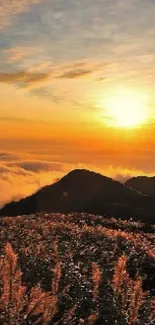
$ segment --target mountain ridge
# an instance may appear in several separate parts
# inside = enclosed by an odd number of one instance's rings
[[[138,176],[128,179],[125,183],[125,185],[130,187],[131,188],[141,192],[142,193],[151,196],[155,197],[155,176],[150,177],[148,176]]]
[[[155,220],[154,206],[152,198],[148,197],[144,194],[139,193],[125,184],[123,184],[113,179],[95,172],[84,169],[76,169],[71,171],[53,184],[43,187],[35,193],[17,202],[12,202],[5,205],[0,211],[1,216],[11,215],[14,216],[23,214],[27,214],[39,212],[58,212],[62,213],[77,212],[87,212],[96,214],[98,213],[103,215],[126,218],[132,217],[137,219],[152,218]]]

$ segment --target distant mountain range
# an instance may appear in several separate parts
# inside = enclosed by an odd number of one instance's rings
[[[139,176],[138,177],[134,177],[126,181],[125,185],[126,185],[136,190],[141,192],[142,193],[147,194],[147,195],[155,197],[155,177]]]
[[[0,216],[12,216],[42,212],[58,212],[62,213],[77,212],[86,212],[116,217],[120,217],[125,219],[130,217],[147,221],[155,221],[155,199],[151,196],[146,195],[147,191],[144,190],[144,187],[133,184],[140,184],[134,179],[129,180],[124,184],[91,171],[82,169],[77,169],[70,172],[54,184],[44,187],[34,194],[18,201],[7,204],[0,210]]]

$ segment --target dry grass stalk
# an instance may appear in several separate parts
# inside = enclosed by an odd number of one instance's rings
[[[59,261],[57,261],[55,266],[52,270],[53,272],[52,287],[52,294],[55,295],[58,293],[58,289],[61,276],[61,265]]]
[[[139,309],[143,303],[144,299],[144,293],[142,289],[142,281],[139,277],[136,281],[132,281],[131,293],[130,298],[130,310],[129,321],[129,325],[135,325],[136,322],[138,318],[138,315]]]
[[[77,305],[76,305],[70,309],[65,316],[64,320],[65,319],[67,320],[65,321],[70,321],[75,313],[76,309],[77,309]]]
[[[92,263],[92,272],[93,288],[93,295],[94,299],[96,299],[98,295],[99,286],[101,281],[101,271],[97,263],[93,262]]]
[[[135,280],[131,279],[127,272],[126,267],[127,260],[126,256],[122,255],[118,260],[118,261],[115,267],[114,274],[112,282],[112,286],[115,293],[116,299],[121,300],[121,304],[122,309],[121,312],[123,316],[128,318],[128,325],[135,325],[137,321],[138,317],[139,310],[141,306],[143,303],[145,294],[144,293],[142,289],[142,281],[139,277]]]
[[[14,252],[10,243],[7,243],[4,250],[5,255],[4,256],[3,263],[1,269],[0,276],[2,288],[1,287],[0,306],[1,310],[3,310],[3,314],[7,321],[10,325],[16,324],[16,320],[18,319],[21,312],[24,306],[25,302],[25,288],[26,287],[22,286],[21,280],[21,276],[22,274],[20,270],[17,266],[17,256]]]
[[[98,318],[98,314],[94,314],[96,313],[92,314],[88,317],[88,325],[94,325]]]
[[[7,243],[4,250],[5,255],[3,259],[1,259],[0,266],[0,313],[0,325],[18,325],[22,324],[26,320],[31,320],[32,316],[36,315],[41,316],[32,324],[37,324],[39,320],[44,325],[48,325],[57,310],[57,296],[54,296],[49,293],[43,292],[39,286],[32,288],[29,297],[27,296],[26,291],[26,287],[23,286],[21,277],[22,275],[21,271],[18,266],[17,261],[17,256],[13,250],[11,244]],[[58,290],[58,286],[60,273],[60,267],[58,264],[56,267],[57,272],[55,278],[55,292],[59,291]]]

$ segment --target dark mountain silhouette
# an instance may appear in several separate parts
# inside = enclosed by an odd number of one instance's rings
[[[57,182],[49,186],[43,188],[34,194],[21,200],[18,202],[13,202],[6,205],[0,210],[0,215],[7,216],[11,215],[14,216],[24,214],[29,214],[39,212],[58,212],[62,213],[75,212],[86,212],[110,216],[126,218],[132,217],[134,218],[148,220],[153,218],[155,221],[154,200],[129,188],[123,184],[110,178],[106,177],[94,172],[80,169],[81,170],[73,170]]]
[[[141,192],[142,193],[147,194],[147,195],[155,197],[155,177],[139,176],[137,177],[133,177],[126,181],[125,185],[126,185],[136,190]]]

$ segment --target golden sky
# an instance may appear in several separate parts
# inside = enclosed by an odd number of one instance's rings
[[[69,170],[80,166],[96,170],[106,175],[123,180],[129,176],[143,174],[154,175],[155,153],[155,70],[155,47],[154,43],[155,31],[155,2],[150,0],[22,0],[0,0],[0,149],[0,169],[1,175],[4,180],[0,190],[6,186],[6,194],[10,185],[14,188],[9,197],[15,198],[26,195],[42,185],[49,183]],[[21,173],[23,178],[19,181],[23,184],[22,194],[17,192],[17,177]],[[8,196],[3,193],[3,199],[0,203],[8,200]],[[25,170],[25,163],[29,164]],[[34,170],[33,165],[39,167]]]

